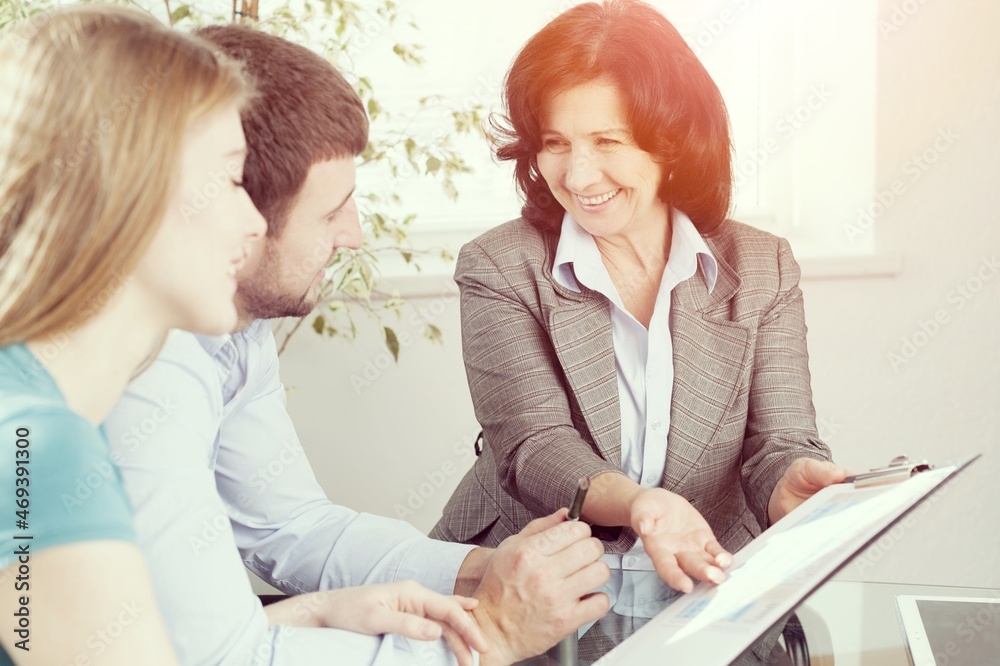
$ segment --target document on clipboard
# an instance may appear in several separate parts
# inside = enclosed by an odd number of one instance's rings
[[[898,520],[977,458],[979,454],[934,464],[897,457],[887,467],[851,477],[843,483],[824,488],[735,554],[726,582],[719,585],[701,583],[596,662],[595,666],[658,664],[662,663],[728,665],[770,628],[786,617],[800,602]]]

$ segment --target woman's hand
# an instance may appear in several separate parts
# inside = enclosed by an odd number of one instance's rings
[[[646,552],[650,557],[658,574],[671,588],[684,592],[691,592],[694,584],[689,576],[705,581],[720,583],[726,579],[722,569],[731,565],[732,556],[719,544],[707,522],[695,508],[681,496],[661,488],[639,490],[630,503],[630,525],[638,533]]]
[[[797,458],[787,468],[775,486],[769,499],[768,516],[771,524],[775,523],[814,494],[826,486],[842,482],[850,472],[832,462],[818,460],[811,458]]]
[[[418,640],[430,641],[443,637],[456,655],[460,666],[469,666],[473,663],[470,647],[482,652],[488,650],[485,638],[469,612],[478,606],[478,599],[455,595],[447,596],[430,590],[412,581],[351,587],[306,594],[290,598],[264,608],[271,624],[336,628],[369,635],[392,633]]]

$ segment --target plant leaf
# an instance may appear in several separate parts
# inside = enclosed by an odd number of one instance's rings
[[[171,25],[175,24],[180,21],[191,16],[191,10],[189,6],[181,3],[171,14]]]
[[[387,327],[383,327],[386,345],[393,357],[398,364],[398,358],[400,347],[398,339],[393,329]]]

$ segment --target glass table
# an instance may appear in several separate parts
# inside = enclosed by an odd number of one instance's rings
[[[962,587],[860,582],[833,580],[824,584],[802,602],[794,611],[808,650],[808,662],[791,646],[792,657],[785,648],[785,637],[779,638],[784,624],[773,629],[733,663],[739,666],[795,666],[800,663],[825,666],[909,666],[908,654],[896,611],[895,596],[904,594],[921,595],[1000,598],[1000,590]],[[567,639],[544,655],[520,663],[524,666],[589,666],[641,627],[679,596],[663,584],[653,572],[613,571],[611,583],[604,590],[611,596],[612,606],[609,614],[593,625],[582,627],[579,636]],[[800,640],[793,632],[785,633],[794,643]]]

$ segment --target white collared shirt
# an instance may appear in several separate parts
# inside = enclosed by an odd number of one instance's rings
[[[285,408],[285,391],[279,379],[277,353],[269,322],[260,320],[235,335],[210,338],[173,331],[156,362],[130,385],[105,424],[113,455],[122,472],[125,489],[132,504],[138,540],[146,558],[164,620],[181,662],[188,665],[305,664],[335,663],[344,665],[455,664],[454,657],[442,640],[426,643],[390,636],[364,636],[336,630],[269,626],[263,608],[252,590],[243,565],[288,594],[363,584],[412,579],[445,594],[451,595],[459,568],[472,546],[433,541],[405,522],[356,512],[331,503],[316,480]]]
[[[621,464],[623,473],[644,488],[660,487],[666,462],[674,374],[670,319],[671,293],[679,283],[695,276],[699,269],[710,293],[714,288],[718,273],[718,265],[704,239],[687,216],[675,209],[669,255],[657,295],[648,330],[627,311],[617,289],[610,277],[594,238],[577,223],[568,212],[564,216],[553,268],[553,278],[565,288],[579,292],[582,285],[605,296],[610,302],[612,329],[621,422]],[[651,563],[638,541],[634,548],[624,556],[605,556],[610,567],[629,569],[651,569]]]

